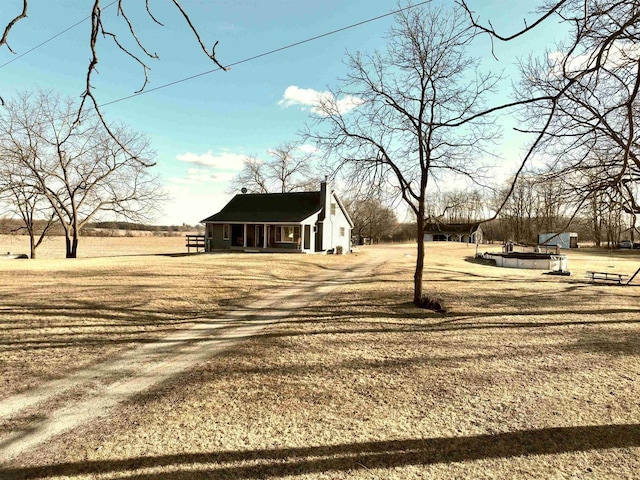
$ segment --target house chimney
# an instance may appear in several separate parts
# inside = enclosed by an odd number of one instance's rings
[[[320,183],[320,203],[323,207],[323,210],[321,211],[319,220],[324,220],[330,211],[331,196],[331,185],[328,181],[327,176],[325,176],[325,180]]]

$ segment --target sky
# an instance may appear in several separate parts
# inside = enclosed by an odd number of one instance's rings
[[[221,71],[206,57],[179,12],[170,0],[150,0],[151,13],[165,26],[156,25],[145,12],[143,0],[123,1],[138,37],[147,50],[158,55],[159,59],[146,61],[151,68],[146,93],[131,97],[142,85],[145,77],[137,64],[106,39],[100,38],[97,46],[99,65],[93,84],[95,94],[108,121],[125,121],[132,129],[146,133],[156,153],[157,171],[170,198],[152,224],[194,224],[220,210],[234,194],[228,191],[247,154],[265,158],[268,150],[295,138],[307,122],[315,99],[329,88],[336,88],[347,73],[345,62],[347,52],[371,52],[385,47],[384,36],[393,22],[392,15],[249,61],[241,61],[320,35],[388,13],[398,8],[397,2],[388,0],[183,0],[181,4],[209,49],[217,40],[216,57],[224,65],[233,65],[228,72]],[[9,35],[9,44],[16,54],[0,47],[0,93],[6,100],[18,92],[50,89],[75,98],[83,92],[89,57],[90,10],[92,2],[85,0],[57,0],[53,2],[30,2],[28,17],[16,24]],[[519,42],[495,45],[497,60],[492,56],[488,41],[478,43],[473,54],[483,58],[483,67],[506,72],[507,82],[501,92],[505,99],[510,93],[509,76],[515,72],[513,62],[532,53],[541,54],[544,47],[553,50],[557,27],[552,23]],[[531,10],[537,2],[517,0],[467,0],[470,7],[485,21],[489,20],[497,30],[512,32],[536,16]],[[500,156],[496,176],[507,178],[519,161],[523,138],[512,132],[513,124],[505,124],[504,138],[498,148]],[[128,47],[139,53],[113,1],[102,0],[104,28],[117,34]],[[4,0],[0,6],[0,21],[3,26],[21,10],[22,0]],[[452,0],[433,0],[443,4],[453,4]]]

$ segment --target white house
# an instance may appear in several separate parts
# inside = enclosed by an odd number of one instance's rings
[[[351,248],[351,231],[353,224],[344,206],[328,182],[322,182],[319,191],[311,192],[256,194],[239,194],[233,197],[221,211],[201,221],[205,226],[205,251],[221,250],[228,249],[232,250],[280,252],[285,251],[309,253],[319,252],[336,253],[348,253]]]

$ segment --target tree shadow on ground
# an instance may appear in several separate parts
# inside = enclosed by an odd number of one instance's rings
[[[0,477],[15,479],[38,479],[63,476],[110,474],[118,473],[119,478],[144,480],[160,478],[170,479],[241,478],[245,479],[276,478],[285,476],[332,472],[353,472],[358,470],[382,468],[387,469],[414,466],[537,455],[549,455],[605,449],[640,447],[640,424],[621,424],[548,428],[472,436],[381,441],[307,447],[246,450],[155,456],[110,460],[75,462],[30,467],[0,468]],[[165,468],[161,473],[145,473],[142,469]]]
[[[640,334],[633,332],[627,332],[623,335],[616,333],[612,333],[608,335],[604,332],[598,332],[594,334],[583,334],[579,336],[576,342],[567,348],[572,351],[601,354],[616,356],[623,356],[627,355],[636,356],[640,356]]]

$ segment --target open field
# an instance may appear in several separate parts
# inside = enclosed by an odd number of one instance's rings
[[[415,256],[413,246],[370,247],[347,257],[294,255],[111,256],[62,260],[9,261],[0,263],[0,400],[104,360],[169,332],[178,331],[305,279],[363,262],[377,265],[371,274],[349,282],[265,330],[116,408],[111,415],[71,431],[0,467],[0,478],[364,478],[635,478],[640,468],[640,280],[633,286],[592,285],[584,281],[586,269],[632,274],[640,265],[640,251],[569,251],[570,277],[549,277],[538,271],[502,269],[468,261],[476,249],[457,244],[429,244],[427,250],[425,290],[443,299],[450,311],[443,315],[414,308],[410,303]],[[148,252],[183,252],[183,239],[146,239],[171,243],[146,247]],[[0,446],[3,435],[31,419],[0,420]],[[116,247],[106,242],[100,252],[129,253],[128,238]]]
[[[79,241],[78,258],[89,258],[115,256],[179,253],[186,253],[185,240],[184,234],[179,236],[137,236],[127,237],[123,236],[103,237],[81,237]],[[36,252],[36,260],[55,259],[65,259],[65,238],[61,236],[52,236],[46,238]],[[29,254],[29,241],[26,235],[0,235],[0,255],[8,252]]]

